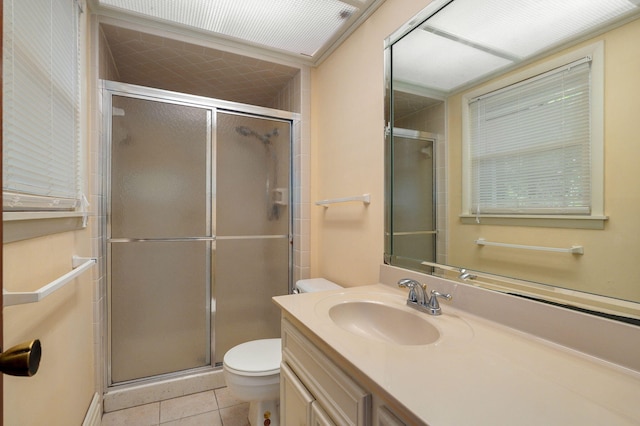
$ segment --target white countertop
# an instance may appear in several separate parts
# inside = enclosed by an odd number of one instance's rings
[[[441,303],[443,315],[434,317],[405,306],[406,293],[386,285],[378,284],[339,290],[274,297],[276,304],[306,327],[319,339],[331,347],[379,388],[430,426],[449,425],[640,425],[640,373],[620,367],[466,313],[455,309],[455,302]],[[420,346],[392,345],[356,335],[337,326],[328,315],[327,307],[345,300],[384,301],[428,319],[441,333],[441,338],[433,344]],[[411,327],[411,324],[398,324],[397,327]]]

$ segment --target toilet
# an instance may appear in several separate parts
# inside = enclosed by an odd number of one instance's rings
[[[248,418],[251,426],[279,426],[279,395],[281,352],[281,338],[270,338],[251,341],[240,344],[227,351],[223,359],[223,368],[225,380],[230,393],[237,398],[250,403]],[[324,278],[314,278],[297,281],[294,293],[304,293],[338,289],[342,287]]]

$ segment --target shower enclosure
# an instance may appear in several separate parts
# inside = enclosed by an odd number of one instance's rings
[[[113,386],[210,370],[221,364],[224,353],[236,344],[253,339],[279,336],[279,313],[271,301],[272,296],[288,293],[291,285],[291,207],[290,199],[292,114],[279,111],[104,81],[105,122],[107,126],[106,179],[106,245],[108,281],[108,342],[107,385]]]
[[[425,260],[435,263],[437,254],[436,201],[436,136],[426,132],[399,128],[393,128],[393,158],[391,170],[392,175],[390,193],[393,203],[388,244],[392,258],[388,260],[395,266],[408,267],[414,269],[426,269],[420,263]]]

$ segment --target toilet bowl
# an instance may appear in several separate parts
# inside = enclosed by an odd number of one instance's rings
[[[279,395],[281,352],[281,338],[272,338],[250,341],[237,345],[225,353],[223,360],[223,368],[225,380],[230,393],[239,399],[250,403],[248,418],[251,426],[279,426]],[[296,292],[303,293],[342,288],[338,285],[321,277],[313,279],[299,280],[296,284]]]
[[[263,425],[267,419],[270,425],[274,426],[279,424],[279,379],[281,356],[281,338],[273,338],[250,341],[236,346],[225,353],[223,360],[224,376],[229,391],[238,399],[250,402],[249,411],[249,419],[252,426]]]

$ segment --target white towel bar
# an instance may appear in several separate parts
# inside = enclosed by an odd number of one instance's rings
[[[48,284],[33,292],[7,292],[3,290],[3,306],[9,306],[37,302],[59,289],[98,262],[96,258],[84,258],[73,255],[72,262],[72,266],[74,269]]]
[[[340,198],[320,200],[315,202],[316,205],[321,205],[327,207],[331,204],[348,202],[357,201],[362,202],[367,205],[370,204],[370,194],[364,194],[360,196],[355,196]]]
[[[504,243],[493,242],[487,241],[483,238],[480,238],[475,241],[476,244],[482,246],[491,246],[511,248],[542,251],[557,252],[577,254],[584,254],[584,250],[583,246],[575,245],[569,248],[560,248],[537,246],[523,245]]]

